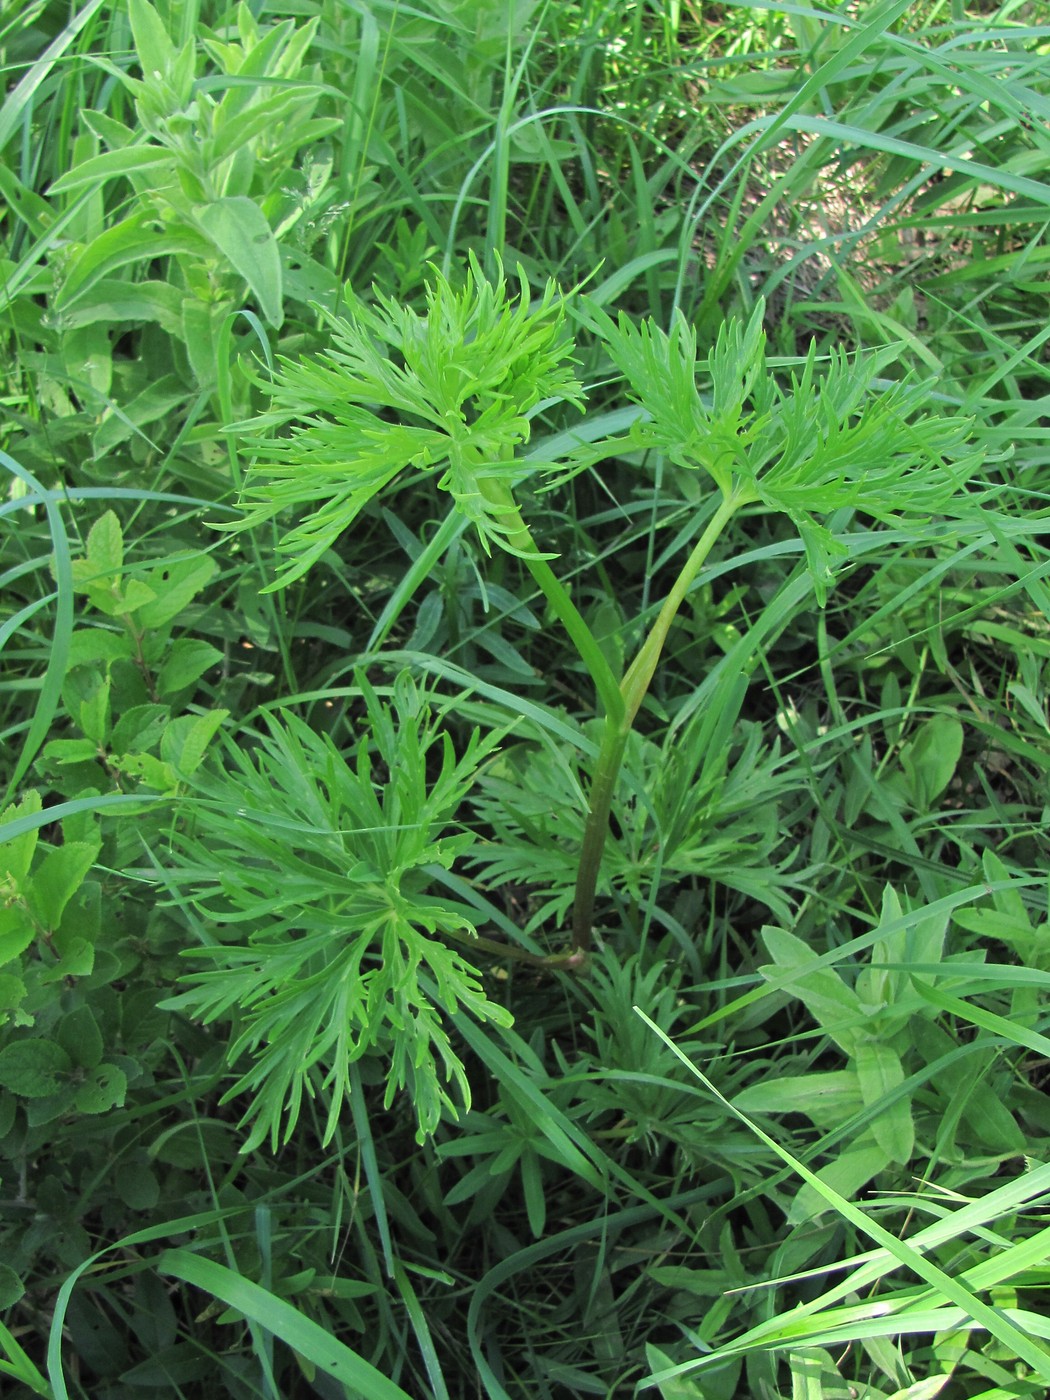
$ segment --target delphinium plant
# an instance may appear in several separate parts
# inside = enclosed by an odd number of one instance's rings
[[[968,421],[930,403],[928,387],[882,379],[894,356],[833,354],[821,365],[813,350],[782,384],[767,367],[760,301],[746,320],[725,323],[705,363],[698,361],[695,333],[680,313],[667,331],[650,321],[615,320],[582,297],[575,313],[621,374],[637,414],[624,435],[578,444],[552,460],[524,452],[536,413],[562,404],[581,410],[586,402],[568,324],[572,302],[550,281],[535,300],[523,271],[515,293],[502,273],[490,282],[473,258],[458,285],[435,272],[421,313],[377,292],[373,305],[349,296],[345,314],[329,316],[331,346],[321,354],[278,365],[269,412],[240,429],[251,460],[239,530],[277,519],[283,567],[269,588],[282,589],[309,571],[383,490],[412,470],[432,477],[476,528],[487,551],[502,550],[521,559],[565,628],[593,681],[602,734],[591,774],[568,946],[552,950],[551,964],[579,967],[589,953],[599,871],[625,747],[655,673],[672,623],[716,544],[745,511],[786,514],[800,535],[818,603],[849,550],[840,534],[855,511],[885,523],[969,511],[977,499],[966,490],[976,458],[968,447]],[[610,456],[658,453],[682,469],[707,474],[713,490],[696,514],[695,541],[632,662],[617,676],[522,513],[521,487],[553,484]],[[260,889],[234,918],[263,920],[251,947],[221,943],[203,951],[216,970],[193,977],[179,1004],[210,1019],[240,1009],[246,1019],[233,1051],[276,1044],[284,1006],[295,1004],[299,1025],[318,1027],[347,1012],[332,996],[332,978],[356,977],[369,959],[387,969],[417,937],[474,931],[425,887],[424,859],[404,862],[377,848],[374,827],[404,819],[384,803],[352,830],[328,812],[310,828],[285,826],[289,840],[336,841],[335,867],[357,858],[381,894],[373,919],[346,921],[300,913],[312,928],[310,976],[281,991],[261,974],[277,951],[264,948],[267,906]],[[393,1044],[404,1044],[411,1023],[419,1034],[409,1058],[417,1075],[437,1057],[465,1085],[435,1021],[425,1026],[428,996],[449,1008],[461,1000],[491,1018],[471,969],[457,953],[454,971],[440,984],[421,975],[408,1004],[387,1021]],[[294,1114],[311,1063],[328,1056],[328,1083],[341,1083],[344,1070],[330,1061],[365,1043],[338,1029],[317,1040],[304,1036],[293,1066],[274,1066],[272,1086]],[[317,748],[298,721],[275,719],[267,750],[292,742]],[[273,1051],[265,1051],[239,1087],[261,1092]],[[221,981],[224,971],[247,968],[260,996]],[[361,739],[355,783],[369,787],[368,739]],[[473,744],[457,769],[460,796],[479,753]],[[420,1128],[432,1127],[442,1094],[427,1093]],[[390,716],[370,698],[369,723],[388,734]],[[213,881],[230,893],[245,884],[235,867]],[[336,895],[302,888],[302,900],[314,909]],[[416,804],[428,802],[424,769],[417,768]],[[365,1003],[362,1026],[391,1002]],[[279,935],[291,938],[292,923],[282,907]],[[198,878],[207,864],[200,841],[195,851]],[[392,1081],[405,1083],[404,1050]],[[390,774],[401,760],[380,748]],[[289,974],[301,975],[300,941]],[[339,764],[333,752],[323,760],[333,774]],[[454,820],[454,805],[441,807],[442,820]]]
[[[455,1111],[438,1069],[469,1099],[464,1072],[441,1022],[441,1015],[465,1007],[481,1020],[508,1025],[508,1012],[486,997],[474,968],[446,940],[470,942],[476,933],[463,909],[429,896],[427,866],[449,867],[470,838],[449,829],[476,771],[498,737],[474,738],[458,757],[432,708],[404,674],[385,705],[361,676],[365,721],[350,764],[329,737],[318,735],[293,714],[271,719],[268,734],[248,753],[230,743],[230,763],[221,776],[197,779],[198,821],[184,840],[181,879],[195,882],[197,907],[223,934],[192,951],[201,968],[185,977],[188,988],[168,1004],[207,1021],[236,1017],[238,1026],[229,1051],[231,1063],[247,1052],[252,1062],[230,1091],[251,1095],[254,1124],[245,1151],[269,1136],[274,1146],[293,1128],[319,1066],[328,1110],[321,1137],[330,1141],[354,1079],[378,1057],[386,1063],[387,1103],[400,1088],[409,1088],[422,1134],[434,1130],[445,1107]]]

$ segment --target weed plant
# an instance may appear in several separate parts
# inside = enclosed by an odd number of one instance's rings
[[[1050,23],[1033,0],[715,7],[692,0],[439,0],[237,5],[211,0],[34,0],[0,14],[3,369],[0,638],[4,808],[0,828],[0,1373],[13,1393],[53,1397],[620,1397],[1045,1397],[1048,1393],[1048,938],[1047,249]]]

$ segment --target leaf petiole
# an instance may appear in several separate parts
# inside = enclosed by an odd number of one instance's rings
[[[607,710],[605,728],[594,772],[577,876],[572,919],[572,940],[574,950],[585,957],[590,948],[596,885],[608,832],[611,807],[629,734],[654,675],[672,622],[713,547],[737,510],[755,498],[744,486],[737,485],[723,498],[671,588],[650,631],[619,686],[623,713],[614,721]]]

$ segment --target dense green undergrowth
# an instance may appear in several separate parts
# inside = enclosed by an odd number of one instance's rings
[[[1040,2],[729,7],[688,0],[310,0],[230,6],[210,0],[36,0],[0,12],[7,99],[0,108],[1,464],[0,1136],[0,1373],[13,1394],[65,1397],[621,1397],[1041,1397],[1050,1394],[1050,1053],[1048,448],[1050,17]]]

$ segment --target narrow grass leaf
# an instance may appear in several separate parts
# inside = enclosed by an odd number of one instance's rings
[[[33,1394],[53,1400],[54,1393],[50,1385],[34,1364],[7,1327],[0,1321],[0,1348],[9,1359],[5,1361],[0,1361],[0,1373],[9,1376],[23,1385]]]
[[[444,553],[468,528],[469,520],[460,511],[451,510],[438,529],[413,561],[392,592],[374,626],[365,648],[365,652],[372,652],[383,645],[406,607],[418,589],[431,575],[438,561]]]
[[[318,1368],[339,1381],[353,1394],[365,1400],[411,1400],[405,1392],[362,1357],[288,1303],[224,1266],[182,1249],[164,1251],[156,1262],[157,1271],[199,1288],[237,1310],[269,1331]]]
[[[395,1274],[395,1261],[383,1189],[383,1179],[379,1167],[362,1085],[359,1062],[352,1062],[348,1067],[350,1087],[350,1106],[358,1141],[358,1147],[370,1193],[382,1250],[387,1276],[393,1278]]]
[[[404,1266],[399,1261],[395,1264],[394,1278],[397,1289],[405,1305],[420,1351],[430,1385],[430,1395],[427,1400],[449,1400],[449,1392],[445,1382],[437,1352],[424,1311]]]
[[[1018,1045],[1022,1045],[1041,1056],[1050,1055],[1050,1038],[999,1015],[974,1006],[962,999],[954,997],[913,979],[913,986],[923,999],[943,1010]]]
[[[72,17],[9,93],[0,111],[0,150],[7,145],[27,109],[31,107],[35,95],[46,80],[57,62],[65,54],[81,31],[102,7],[106,0],[89,0],[88,4]]]
[[[879,1224],[853,1203],[832,1190],[814,1173],[731,1104],[716,1087],[644,1012],[636,1007],[636,1013],[727,1110],[743,1123],[817,1192],[837,1214],[880,1244],[903,1266],[919,1276],[943,1297],[955,1303],[969,1317],[1025,1362],[1042,1378],[1050,1383],[1050,1355],[997,1308],[988,1305],[958,1280],[954,1279],[913,1248]],[[685,1371],[707,1366],[716,1358],[721,1359],[727,1349],[723,1347],[709,1357],[703,1357],[680,1368]],[[763,1346],[776,1345],[776,1337],[767,1337],[756,1343]],[[650,1382],[658,1384],[662,1377],[650,1377]]]
[[[61,693],[66,673],[73,627],[73,579],[71,554],[64,522],[56,501],[34,477],[5,452],[0,451],[0,463],[44,502],[53,549],[57,599],[53,632],[48,661],[31,721],[18,758],[14,764],[8,781],[7,794],[11,794],[31,765],[48,734],[61,702]]]

